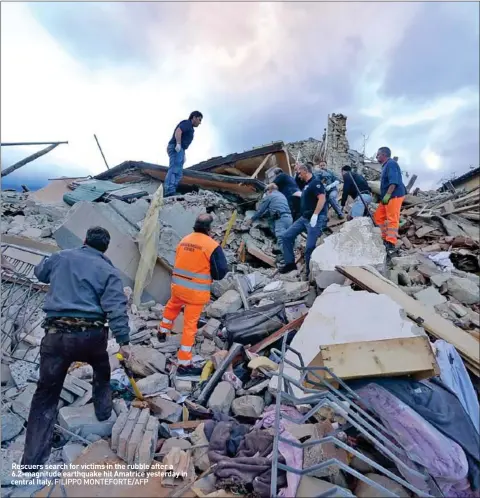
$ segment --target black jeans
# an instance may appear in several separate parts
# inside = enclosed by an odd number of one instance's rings
[[[54,429],[58,413],[58,403],[65,378],[71,363],[77,361],[89,363],[93,368],[93,400],[96,417],[100,420],[106,420],[110,417],[112,409],[112,397],[110,385],[110,365],[107,350],[107,330],[103,328],[83,330],[61,331],[46,334],[42,341],[40,349],[40,373],[36,391],[33,397],[28,420],[25,447],[22,461],[22,465],[42,465],[47,461],[50,454]]]

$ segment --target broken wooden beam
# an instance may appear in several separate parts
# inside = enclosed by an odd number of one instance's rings
[[[272,155],[270,152],[264,159],[252,175],[251,178],[254,179],[255,179],[263,168],[265,166]]]
[[[410,179],[407,185],[406,186],[406,192],[409,193],[415,182],[418,177],[414,173]]]
[[[7,168],[1,172],[1,178],[6,176],[27,164],[46,154],[56,148],[60,144],[58,143],[49,146],[33,154],[18,162]]]

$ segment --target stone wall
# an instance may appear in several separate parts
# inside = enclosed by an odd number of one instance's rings
[[[327,137],[326,155],[327,167],[336,173],[341,175],[341,169],[343,166],[352,164],[349,155],[349,146],[346,134],[346,123],[347,117],[341,114],[336,114],[334,113],[328,116]]]

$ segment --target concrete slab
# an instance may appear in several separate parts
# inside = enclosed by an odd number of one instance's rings
[[[101,226],[109,231],[111,238],[110,244],[106,254],[120,271],[124,286],[134,287],[134,281],[140,258],[138,247],[131,235],[133,229],[129,223],[125,220],[109,206],[86,202],[79,202],[73,206],[67,219],[54,233],[55,240],[62,249],[66,249],[81,246],[88,228],[97,225]],[[152,280],[143,293],[142,301],[154,300],[164,305],[170,296],[170,272],[157,263],[154,270]]]
[[[325,239],[324,243],[320,245],[313,251],[311,259],[311,270],[313,278],[318,281],[317,285],[323,289],[328,282],[328,277],[333,278],[331,275],[322,275],[324,271],[334,272],[336,266],[362,266],[366,265],[375,266],[383,265],[386,255],[386,251],[380,236],[368,218],[360,217],[345,223],[339,232],[330,236]],[[334,283],[342,283],[338,277]]]
[[[416,299],[428,306],[435,306],[446,302],[447,300],[443,295],[438,292],[434,287],[427,287],[421,291],[414,294],[415,299]]]
[[[95,414],[93,404],[89,404],[81,407],[64,407],[60,409],[58,418],[60,426],[72,432],[76,432],[79,428],[80,430],[79,436],[85,437],[90,434],[96,434],[102,437],[106,437],[111,435],[112,429],[116,419],[116,415],[112,410],[112,414],[108,420],[104,421],[98,421]]]
[[[126,459],[129,464],[133,464],[135,459],[135,455],[138,447],[141,443],[143,438],[150,415],[150,411],[148,407],[141,412],[136,424],[133,430],[127,445],[127,457]]]

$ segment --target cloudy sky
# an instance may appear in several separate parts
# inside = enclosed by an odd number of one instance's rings
[[[373,154],[379,146],[389,145],[405,170],[418,174],[421,187],[433,187],[441,178],[479,164],[479,3],[339,3],[207,3],[143,3],[35,2],[31,3],[1,3],[1,109],[2,141],[35,141],[68,140],[70,145],[64,145],[23,169],[23,174],[58,176],[102,172],[105,168],[94,139],[96,133],[111,167],[131,158],[167,165],[166,145],[176,124],[196,108],[204,113],[204,120],[187,155],[187,166],[211,157],[251,148],[276,140],[293,141],[310,137],[321,137],[329,113],[340,112],[348,116],[348,137],[352,148],[362,150],[362,134],[367,134],[366,153]],[[3,168],[38,149],[2,147]]]

